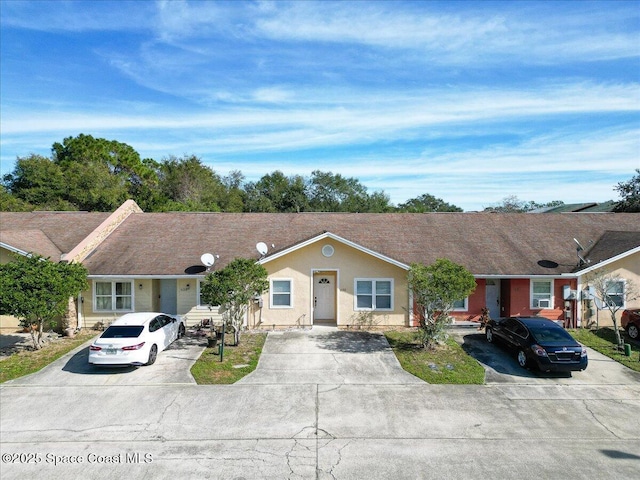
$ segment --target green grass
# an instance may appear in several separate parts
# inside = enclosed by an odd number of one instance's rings
[[[224,349],[223,362],[220,362],[219,350],[217,346],[213,348],[206,348],[191,369],[191,373],[198,384],[230,384],[234,383],[255,370],[267,335],[266,333],[244,333],[241,337],[239,346],[231,346],[225,345]]]
[[[90,330],[81,332],[72,338],[65,337],[55,341],[46,344],[39,350],[27,350],[16,353],[0,361],[0,383],[27,375],[38,371],[72,350],[84,343],[98,334],[98,332]]]
[[[484,384],[485,369],[474,359],[470,356],[450,337],[444,345],[437,346],[434,350],[425,350],[416,339],[416,334],[412,331],[389,331],[384,334],[404,370],[429,383],[436,384]]]
[[[615,334],[612,328],[600,328],[595,330],[583,329],[572,329],[568,331],[576,340],[586,346],[591,348],[636,371],[640,372],[640,348],[637,344],[631,344],[632,353],[630,357],[625,356],[624,351],[616,349]],[[620,334],[624,337],[622,330]]]

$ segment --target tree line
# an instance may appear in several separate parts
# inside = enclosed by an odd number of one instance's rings
[[[278,170],[265,175],[255,182],[248,182],[238,169],[222,177],[194,155],[180,157],[170,156],[160,161],[141,157],[135,149],[124,143],[81,134],[53,144],[51,158],[33,154],[17,158],[14,171],[3,176],[0,193],[0,208],[4,211],[61,210],[112,211],[129,198],[134,199],[143,210],[149,212],[179,211],[246,212],[389,212],[463,211],[459,208],[427,194],[397,206],[391,204],[389,196],[383,192],[371,192],[357,179],[315,169],[309,177],[297,175],[287,176]]]
[[[53,144],[50,157],[32,154],[25,157],[18,157],[13,171],[3,176],[0,185],[0,211],[60,210],[113,211],[127,199],[134,199],[143,210],[149,212],[182,211],[239,212],[366,212],[374,213],[395,212],[421,213],[426,212],[462,212],[461,208],[426,193],[393,206],[388,195],[382,191],[371,192],[357,179],[319,170],[313,171],[310,176],[293,175],[287,176],[278,170],[263,176],[257,181],[249,183],[239,169],[222,176],[206,165],[195,154],[181,157],[170,156],[160,161],[148,158],[142,159],[137,151],[128,144],[83,134]],[[537,207],[563,204],[558,201],[542,204],[520,201],[515,197],[506,197],[502,205],[489,209],[499,211],[526,211]]]

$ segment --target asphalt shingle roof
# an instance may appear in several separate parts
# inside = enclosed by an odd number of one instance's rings
[[[584,245],[595,244],[608,231],[640,232],[640,214],[580,213],[526,215],[522,214],[473,213],[393,214],[301,213],[281,214],[251,213],[134,213],[84,261],[92,275],[184,275],[187,268],[200,265],[200,257],[204,252],[219,255],[213,268],[220,268],[236,257],[259,258],[255,244],[261,241],[270,246],[269,255],[290,247],[327,231],[405,264],[416,262],[429,264],[442,257],[446,257],[464,266],[476,275],[549,275],[573,272],[578,262],[574,237]],[[557,263],[558,267],[550,268],[538,264],[542,259]]]
[[[23,251],[36,253],[56,261],[60,261],[60,255],[69,252],[107,218],[111,213],[65,212],[0,212],[0,241],[8,244]]]
[[[607,231],[590,247],[584,246],[587,250],[584,255],[589,261],[589,267],[603,261],[617,256],[635,248],[640,247],[640,232],[628,231]]]

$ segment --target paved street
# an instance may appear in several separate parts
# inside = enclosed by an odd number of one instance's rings
[[[36,379],[0,387],[0,432],[2,456],[2,479],[135,478],[227,478],[320,479],[513,478],[517,477],[606,479],[637,478],[640,467],[640,382],[630,377],[626,384],[506,383],[477,386],[444,386],[402,380],[390,383],[388,375],[374,376],[365,366],[368,358],[393,377],[393,367],[382,360],[388,348],[381,337],[351,337],[332,332],[303,334],[271,334],[264,349],[267,354],[256,373],[238,385],[222,386],[158,383],[160,376],[153,376],[153,385],[47,385]],[[297,383],[282,383],[289,354],[292,376],[301,379]],[[41,372],[42,378],[54,379],[53,373]],[[313,356],[309,363],[300,355],[306,352]],[[318,371],[325,371],[327,382]]]

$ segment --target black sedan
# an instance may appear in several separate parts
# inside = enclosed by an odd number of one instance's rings
[[[486,327],[486,338],[488,342],[501,341],[509,348],[516,352],[518,362],[523,368],[536,367],[542,371],[566,372],[586,370],[588,363],[587,352],[585,348],[571,337],[566,330],[551,320],[541,317],[510,317],[494,320],[490,320]]]

